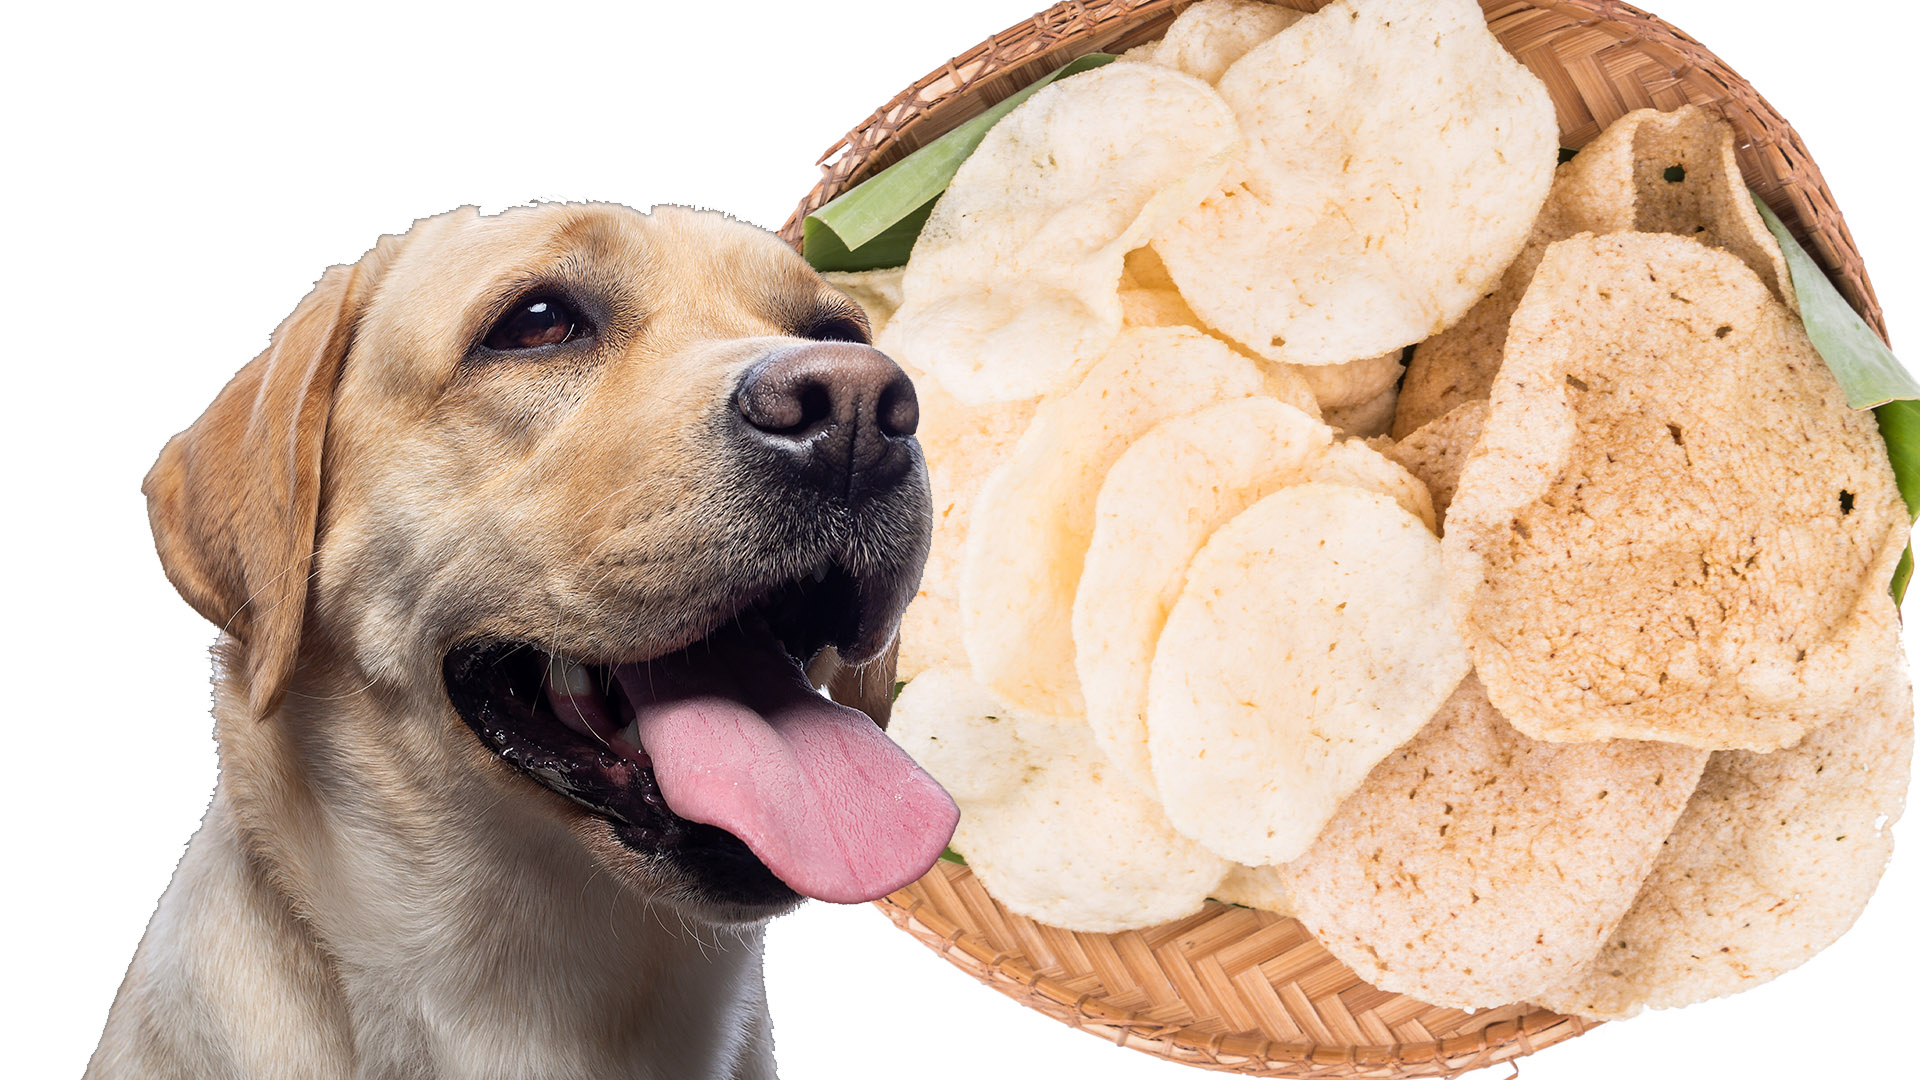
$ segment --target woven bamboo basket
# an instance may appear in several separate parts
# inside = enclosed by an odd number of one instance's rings
[[[1371,987],[1330,955],[1292,918],[1213,903],[1191,917],[1145,930],[1114,934],[1076,933],[1034,923],[999,906],[965,867],[943,862],[925,877],[875,904],[900,927],[979,980],[1026,1005],[1115,1043],[1204,1068],[1273,1077],[1448,1077],[1532,1053],[1589,1031],[1598,1023],[1519,1004],[1467,1014]],[[1860,256],[1828,187],[1798,134],[1748,83],[1699,43],[1664,21],[1617,0],[1480,0],[1492,32],[1551,90],[1564,147],[1580,148],[1615,118],[1635,109],[1702,105],[1733,123],[1743,177],[1823,265],[1842,293],[1884,339],[1884,321]],[[1068,0],[965,51],[903,91],[828,149],[821,159],[822,179],[799,205],[780,235],[798,248],[803,217],[836,196],[1071,59],[1092,52],[1117,52],[1159,37],[1190,0]],[[1275,0],[1308,12],[1331,0]]]

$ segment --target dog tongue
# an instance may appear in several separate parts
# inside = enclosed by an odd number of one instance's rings
[[[639,736],[669,808],[682,817],[721,828],[741,839],[776,876],[802,895],[838,903],[865,902],[885,895],[923,876],[943,851],[959,818],[953,800],[864,714],[821,697],[770,634],[728,630],[669,658],[614,669],[635,711]]]

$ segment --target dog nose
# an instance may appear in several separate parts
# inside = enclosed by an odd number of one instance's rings
[[[778,349],[747,371],[734,396],[749,438],[780,456],[798,473],[815,484],[849,492],[894,483],[913,460],[910,442],[920,418],[914,387],[903,371],[882,353],[865,345],[841,342],[821,342]]]

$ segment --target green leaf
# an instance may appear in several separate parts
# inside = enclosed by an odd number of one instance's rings
[[[941,855],[939,856],[940,860],[949,862],[964,866],[967,865],[966,860],[958,853],[948,846],[943,851]]]
[[[803,223],[803,246],[807,260],[814,269],[822,271],[856,271],[903,265],[907,260],[913,246],[937,199],[933,199],[886,228],[856,249],[850,250],[837,233],[811,215]]]
[[[1883,438],[1887,446],[1901,494],[1912,514],[1920,515],[1920,403],[1912,400],[1895,400],[1879,406],[1875,412]],[[1897,605],[1903,600],[1914,570],[1914,557],[1910,543],[1892,577],[1892,592]]]
[[[1768,228],[1783,250],[1807,335],[1840,384],[1851,408],[1873,408],[1894,470],[1896,481],[1911,514],[1920,515],[1920,402],[1920,386],[1883,341],[1847,301],[1769,206],[1756,195],[1753,199]],[[1910,544],[1893,574],[1891,590],[1897,605],[1902,601],[1913,573],[1914,559]]]
[[[1849,304],[1767,204],[1756,196],[1755,203],[1784,253],[1807,333],[1842,387],[1851,408],[1859,409],[1881,406],[1890,401],[1920,398],[1920,387],[1888,347]]]
[[[1920,402],[1899,399],[1880,406],[1875,412],[1883,438],[1887,445],[1898,485],[1910,511],[1920,512]]]
[[[903,265],[931,208],[959,168],[996,122],[1046,84],[1106,64],[1115,58],[1112,54],[1094,53],[1079,58],[1021,90],[814,211],[803,221],[803,250],[809,263],[817,270],[863,270]]]

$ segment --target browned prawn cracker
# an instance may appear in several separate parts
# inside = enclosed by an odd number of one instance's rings
[[[1486,415],[1486,401],[1466,402],[1423,426],[1402,440],[1380,439],[1371,441],[1382,453],[1405,468],[1427,486],[1439,525],[1444,528],[1445,511],[1453,499],[1466,459],[1478,440]]]
[[[1377,764],[1363,785],[1349,796],[1307,853],[1284,869],[1286,892],[1298,917],[1333,954],[1374,985],[1437,1004],[1472,1009],[1520,1001],[1584,968],[1633,901],[1710,755],[1706,752],[1664,743],[1624,740],[1568,745],[1535,741],[1514,730],[1492,706],[1478,680],[1469,675],[1418,736]]]
[[[1644,109],[1623,115],[1556,172],[1553,187],[1524,248],[1493,291],[1457,323],[1414,348],[1392,434],[1400,439],[1466,401],[1486,398],[1499,365],[1510,320],[1548,245],[1577,233],[1660,232],[1689,236],[1733,253],[1760,275],[1777,299],[1798,310],[1781,252],[1756,211],[1735,160],[1733,127],[1725,121],[1693,105],[1671,112]]]
[[[1799,323],[1740,259],[1683,237],[1630,233],[1576,237],[1550,247],[1513,320],[1506,361],[1493,387],[1485,427],[1459,481],[1443,541],[1454,616],[1494,705],[1523,733],[1549,740],[1660,739],[1710,749],[1769,750],[1788,745],[1847,711],[1899,654],[1897,613],[1887,586],[1908,534],[1908,519],[1873,413],[1852,410]]]
[[[1620,1019],[1648,1008],[1677,1007],[1750,989],[1800,965],[1842,935],[1857,920],[1887,865],[1893,844],[1891,829],[1903,810],[1914,738],[1912,689],[1904,669],[1896,664],[1850,712],[1791,748],[1766,754],[1738,751],[1715,753],[1664,852],[1608,944],[1576,981],[1535,999],[1554,1011]]]

